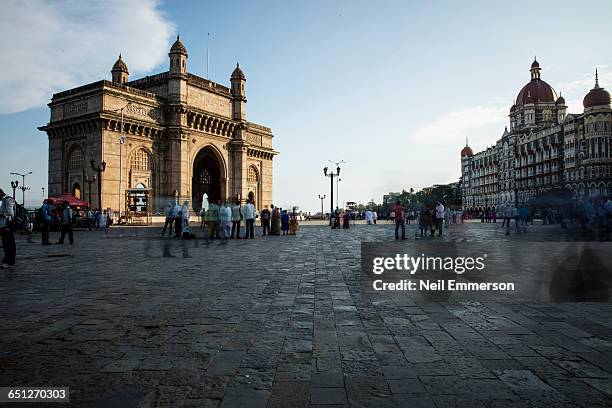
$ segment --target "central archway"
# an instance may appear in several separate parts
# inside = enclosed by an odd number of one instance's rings
[[[200,211],[202,207],[202,198],[205,193],[208,195],[208,202],[222,201],[222,197],[221,180],[223,172],[223,167],[214,151],[208,147],[199,151],[193,163],[192,184],[192,206],[195,211]]]

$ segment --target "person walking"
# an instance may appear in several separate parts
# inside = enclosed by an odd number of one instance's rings
[[[402,239],[404,240],[406,239],[405,232],[405,213],[400,201],[398,200],[395,205],[394,209],[395,221],[395,239],[399,239],[399,232],[400,226],[402,231]]]
[[[234,204],[231,208],[231,220],[232,224],[231,231],[231,239],[234,239],[235,234],[236,239],[240,239],[240,233],[241,223],[243,216],[240,204],[240,200],[236,200]]]
[[[436,228],[438,232],[438,236],[442,236],[442,226],[445,215],[445,209],[444,205],[440,202],[439,201],[436,205],[435,210],[435,220]]]
[[[174,214],[175,206],[172,204],[170,204],[166,207],[165,216],[166,214],[164,226],[162,232],[162,236],[164,236],[167,228],[169,228],[169,236],[172,235],[173,227],[174,220],[176,216],[175,212]]]
[[[519,207],[518,212],[518,218],[520,219],[520,223],[522,227],[523,231],[523,234],[527,232],[526,228],[527,222],[527,220],[529,216],[529,211],[528,207],[524,204]]]
[[[16,257],[16,245],[12,223],[15,216],[15,209],[16,205],[13,198],[5,194],[1,188],[0,190],[0,233],[4,254],[0,268],[1,269],[12,269],[15,267]]]
[[[242,213],[244,217],[245,221],[245,233],[244,238],[247,239],[249,238],[252,239],[254,238],[254,234],[255,212],[255,208],[250,199],[246,201],[248,202],[244,205]]]
[[[64,201],[62,206],[61,225],[61,233],[60,238],[57,244],[64,244],[64,240],[67,233],[68,234],[69,240],[69,244],[73,245],[74,241],[73,232],[73,219],[74,213],[72,209],[69,205],[69,201]]]
[[[266,205],[265,207],[261,212],[261,223],[263,231],[262,237],[270,234],[270,223],[271,215],[270,211]]]
[[[375,224],[376,226],[377,222],[377,217],[378,219],[377,211],[372,211],[372,214],[373,224]]]
[[[51,207],[47,199],[45,199],[40,209],[42,228],[42,245],[50,245],[49,237],[50,233],[50,229],[53,219],[51,211]]]

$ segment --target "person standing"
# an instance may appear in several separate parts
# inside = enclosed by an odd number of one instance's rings
[[[371,225],[373,221],[373,214],[371,210],[369,209],[367,209],[365,213],[365,217],[367,225]]]
[[[47,199],[45,199],[40,209],[41,218],[42,226],[42,245],[50,245],[49,237],[50,233],[50,229],[53,218],[51,212],[51,207]]]
[[[400,226],[402,231],[402,239],[406,239],[405,232],[405,227],[404,210],[402,206],[400,201],[398,200],[395,205],[394,209],[395,229],[395,239],[399,239],[399,232]]]
[[[272,213],[271,222],[271,230],[270,235],[278,236],[281,232],[281,217],[280,210],[278,207],[274,207],[274,209]]]
[[[88,230],[91,231],[92,231],[94,223],[94,214],[93,212],[89,207],[86,212],[86,217]]]
[[[373,222],[376,226],[377,222],[377,217],[378,219],[377,211],[372,211],[372,216]]]
[[[63,204],[61,220],[61,233],[60,238],[57,244],[63,244],[66,234],[68,234],[69,240],[70,245],[73,245],[74,241],[73,232],[73,217],[74,213],[72,209],[69,205],[69,201],[64,201]]]
[[[232,223],[231,232],[231,238],[234,239],[234,234],[236,237],[236,239],[241,239],[240,235],[241,221],[243,218],[243,216],[239,200],[236,200],[234,204],[231,208],[231,219]]]
[[[250,199],[246,201],[248,202],[243,206],[243,215],[245,219],[245,233],[244,238],[247,239],[249,238],[252,239],[254,238],[254,234],[255,212],[255,208]]]
[[[210,227],[209,230],[210,238],[214,239],[215,238],[219,238],[219,234],[220,212],[219,206],[216,201],[214,201],[209,204],[209,210],[210,214],[209,217],[209,223]]]
[[[220,209],[220,224],[221,234],[224,239],[229,239],[231,235],[232,223],[232,210],[226,201]]]
[[[427,230],[429,226],[429,221],[431,217],[428,208],[424,205],[423,205],[420,210],[419,215],[419,219],[420,237],[426,237],[427,235]]]
[[[296,211],[296,208],[294,207],[290,215],[290,219],[289,234],[291,235],[295,235],[297,234],[298,224],[298,215]]]
[[[289,229],[289,215],[287,211],[288,210],[283,210],[281,214],[281,225],[282,235],[288,235]]]
[[[445,213],[445,209],[444,205],[440,202],[438,202],[435,208],[435,218],[436,228],[438,232],[438,236],[442,236],[442,224],[444,219]]]
[[[263,232],[262,236],[265,236],[270,234],[270,220],[271,216],[270,211],[266,205],[265,207],[261,212],[261,221]]]
[[[0,230],[1,240],[4,252],[4,256],[0,269],[12,269],[15,267],[16,255],[16,247],[13,229],[11,224],[15,215],[15,202],[13,198],[5,194],[1,188],[0,191]]]
[[[348,229],[350,228],[350,224],[351,216],[350,211],[345,211],[343,217],[343,229]]]

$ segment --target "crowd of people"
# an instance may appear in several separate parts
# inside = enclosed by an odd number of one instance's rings
[[[228,200],[222,203],[218,201],[210,203],[205,202],[200,213],[200,228],[204,233],[204,237],[208,239],[254,239],[256,220],[259,218],[262,229],[262,236],[297,235],[298,225],[299,225],[297,209],[295,207],[290,211],[271,205],[258,212],[250,199],[243,206],[239,200],[232,203]],[[186,239],[197,238],[190,225],[190,213],[187,200],[182,207],[177,204],[167,205],[165,222],[162,232],[162,236],[174,234],[174,236]],[[244,228],[243,234],[241,231],[243,224]]]

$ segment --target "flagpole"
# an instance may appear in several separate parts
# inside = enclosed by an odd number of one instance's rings
[[[210,33],[207,33],[207,44],[206,63],[206,79],[209,79],[209,58],[210,40]]]

